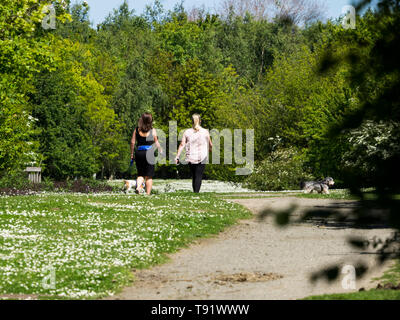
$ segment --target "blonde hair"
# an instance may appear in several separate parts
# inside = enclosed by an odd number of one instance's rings
[[[199,131],[201,127],[200,125],[201,121],[201,119],[200,115],[195,113],[195,114],[192,115],[192,120],[193,128],[195,131]]]

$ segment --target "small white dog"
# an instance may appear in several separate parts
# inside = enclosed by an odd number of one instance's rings
[[[124,183],[123,190],[126,194],[127,193],[133,189],[135,192],[137,185],[137,181],[135,180],[123,180]],[[143,181],[142,186],[142,190],[146,189],[145,188],[145,184]]]

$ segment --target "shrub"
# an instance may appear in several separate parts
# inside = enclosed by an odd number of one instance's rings
[[[244,180],[244,176],[236,175],[236,170],[237,166],[236,165],[214,164],[207,164],[205,170],[205,178],[211,180],[229,181],[232,182],[241,182]]]
[[[54,181],[47,177],[43,178],[41,183],[34,184],[29,181],[26,172],[21,172],[11,175],[5,175],[0,178],[0,195],[21,195],[32,194],[43,191],[54,192],[68,192],[91,193],[118,191],[121,189],[116,186],[111,186],[105,181],[89,179],[70,180],[60,181]]]
[[[69,180],[58,182],[54,182],[54,191],[76,192],[83,193],[88,193],[105,192],[114,191],[114,188],[108,184],[104,181],[97,180],[91,179],[80,179],[73,181]]]
[[[0,178],[0,188],[18,188],[18,189],[26,187],[30,185],[30,183],[28,179],[28,175],[26,172],[22,171],[17,171],[19,172],[3,172],[1,177]]]
[[[34,192],[40,191],[40,185],[31,183],[28,179],[28,174],[23,171],[19,171],[15,172],[4,172],[0,178],[0,194],[7,195],[23,195],[28,194]]]
[[[298,189],[301,181],[312,179],[312,176],[308,173],[309,171],[305,169],[303,156],[299,154],[296,150],[291,148],[287,149],[283,149],[272,152],[266,159],[256,164],[255,169],[251,175],[247,177],[243,185],[252,189],[265,191],[268,190],[288,190]]]
[[[169,163],[167,164],[157,164],[155,170],[155,177],[159,179],[171,179],[188,178],[189,176],[189,172],[186,167],[181,165],[177,166],[176,164]]]
[[[342,163],[344,169],[353,172],[353,175],[357,176],[362,179],[364,183],[368,183],[379,177],[376,176],[380,174],[378,168],[387,160],[400,154],[399,135],[400,137],[400,125],[394,121],[376,122],[368,120],[359,127],[350,131],[347,136],[348,143],[351,147],[348,151],[343,154]]]
[[[44,177],[41,182],[40,187],[41,185],[41,190],[48,191],[54,191],[54,181],[47,177]]]

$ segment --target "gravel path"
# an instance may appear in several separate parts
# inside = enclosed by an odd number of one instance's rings
[[[261,221],[257,218],[257,214],[264,209],[280,210],[288,208],[294,203],[297,207],[295,214],[299,214],[306,209],[318,207],[322,209],[335,207],[341,210],[349,210],[355,203],[351,201],[281,197],[279,198],[249,199],[232,200],[247,207],[256,215],[253,219],[245,220],[221,233],[213,238],[201,240],[171,255],[169,262],[149,269],[134,272],[136,279],[132,287],[127,287],[119,294],[107,299],[296,299],[317,294],[347,292],[341,285],[342,276],[330,285],[323,280],[313,284],[309,281],[310,274],[334,263],[345,265],[362,261],[371,266],[375,265],[375,255],[370,251],[361,252],[347,245],[346,240],[349,236],[361,236],[371,239],[375,236],[386,238],[393,230],[382,228],[358,229],[339,227],[323,227],[312,223],[292,225],[286,228],[277,227],[270,217]],[[362,279],[356,279],[357,290],[362,287],[369,288],[375,286],[369,279],[381,275],[388,264],[375,269]]]

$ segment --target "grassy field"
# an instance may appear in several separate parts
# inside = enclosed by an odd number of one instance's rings
[[[237,199],[244,198],[242,199],[251,198],[260,198],[283,197],[297,197],[301,198],[324,199],[352,200],[357,200],[358,198],[350,194],[349,190],[341,189],[335,189],[330,191],[330,194],[320,194],[316,193],[306,194],[299,190],[287,191],[277,191],[257,192],[251,191],[253,192],[243,193],[239,192],[235,193],[221,193],[218,195],[226,199],[233,198]]]
[[[148,267],[166,261],[166,255],[184,246],[194,239],[214,234],[233,224],[239,219],[247,218],[252,215],[241,206],[223,201],[230,198],[258,198],[287,196],[326,199],[354,199],[347,190],[331,190],[331,195],[313,194],[304,194],[299,191],[265,192],[258,192],[247,190],[236,184],[225,184],[221,187],[221,182],[205,181],[201,193],[196,195],[183,190],[191,190],[191,181],[155,180],[157,195],[147,196],[126,195],[122,193],[84,194],[62,193],[45,193],[27,196],[0,196],[0,298],[12,298],[91,299],[106,296],[116,292],[133,281],[131,269]],[[372,290],[363,292],[310,297],[307,299],[400,299],[398,291],[390,290]],[[400,283],[400,278],[400,262],[380,279],[382,283]],[[112,181],[115,186],[122,186],[121,181]]]
[[[245,188],[239,183],[227,182],[211,180],[204,180],[202,184],[201,191],[203,193],[214,193],[224,198],[260,198],[281,197],[285,197],[289,196],[305,198],[326,199],[358,200],[358,198],[350,194],[349,190],[345,189],[331,189],[329,194],[319,194],[317,193],[305,194],[300,190],[267,191],[259,191]],[[185,191],[192,191],[192,185],[191,180],[187,179],[176,180],[172,179],[162,180],[164,179],[154,179],[153,190],[156,194]],[[112,180],[107,183],[114,187],[122,187],[123,183],[122,180]]]
[[[0,296],[27,295],[37,298],[67,298],[78,299],[96,298],[112,294],[132,281],[131,270],[135,268],[143,268],[166,260],[165,254],[175,251],[196,238],[217,233],[239,219],[250,217],[250,213],[239,205],[229,203],[210,194],[195,194],[181,192],[148,196],[125,195],[120,193],[112,194],[43,194],[31,196],[0,197]]]

